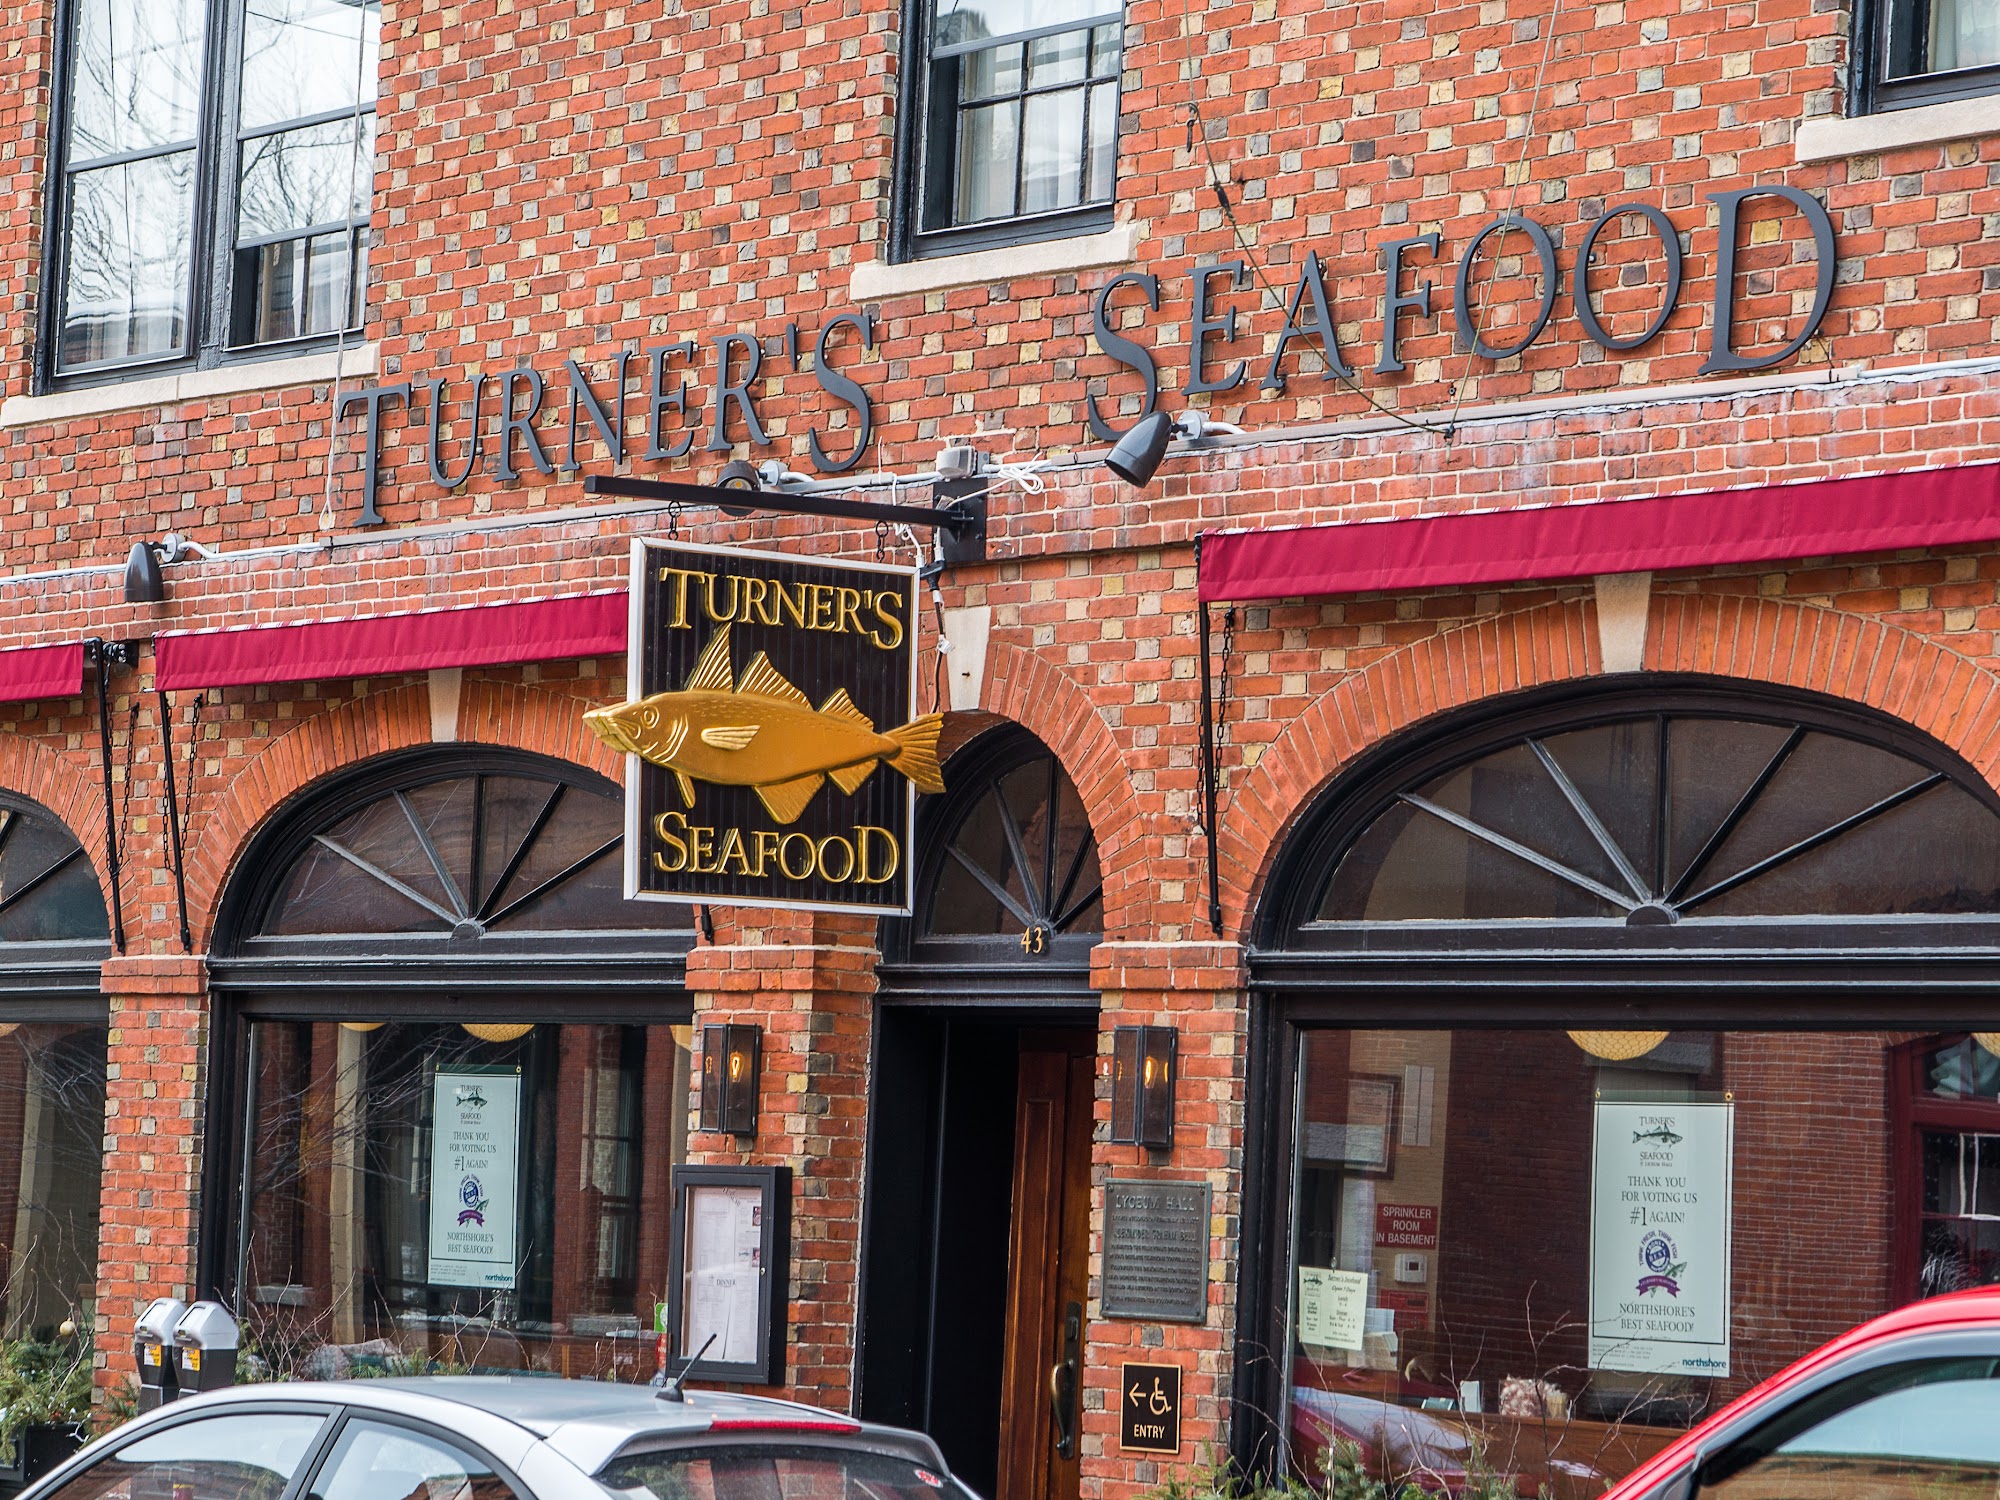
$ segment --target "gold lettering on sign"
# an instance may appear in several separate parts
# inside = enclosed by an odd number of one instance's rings
[[[868,590],[829,584],[787,583],[767,579],[662,565],[656,573],[657,581],[667,585],[666,628],[692,629],[696,610],[711,623],[726,624],[740,621],[772,627],[783,626],[810,632],[859,635],[884,652],[898,649],[905,639],[907,594],[899,589]]]
[[[757,880],[776,876],[798,884],[818,878],[832,884],[883,885],[894,879],[901,867],[901,845],[892,830],[872,825],[856,825],[849,836],[837,834],[819,838],[800,832],[783,833],[693,824],[682,811],[668,811],[655,816],[652,829],[660,846],[652,852],[653,867],[665,874],[740,875]]]

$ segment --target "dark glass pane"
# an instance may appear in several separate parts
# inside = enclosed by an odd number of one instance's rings
[[[1695,882],[1689,894],[1780,852],[1926,777],[1925,769],[1896,754],[1871,745],[1816,732],[1806,735]]]
[[[187,151],[87,171],[71,177],[66,226],[61,353],[65,367],[170,354],[185,348],[194,201],[195,152]]]
[[[81,0],[75,8],[74,58],[71,73],[69,161],[73,163],[191,140],[197,135],[206,11],[204,0]]]
[[[1649,894],[1657,894],[1655,872],[1659,765],[1657,720],[1635,720],[1550,736],[1542,744],[1636,873]],[[1608,882],[1621,891],[1627,888],[1622,881]]]
[[[351,294],[351,279],[360,276],[360,234],[344,230],[334,233],[268,243],[237,252],[232,340],[238,344],[262,343],[336,332],[360,324],[361,302]]]
[[[1409,920],[1474,921],[1545,917],[1623,918],[1623,910],[1531,863],[1474,838],[1453,825],[1404,803],[1380,815],[1340,862],[1321,908],[1320,920],[1404,921]]]
[[[240,120],[246,130],[356,105],[374,102],[379,58],[380,7],[376,0],[249,0],[245,8]]]
[[[493,904],[495,915],[609,843],[621,841],[623,816],[621,806],[614,800],[571,788],[527,850],[519,868]],[[563,926],[640,926],[635,913],[624,910],[620,857],[616,847],[594,865],[507,918],[502,926],[549,930]]]
[[[1623,894],[1631,894],[1614,864],[1528,745],[1518,743],[1445,775],[1422,789],[1422,797]]]
[[[1067,89],[1031,97],[1025,101],[1023,123],[1022,211],[1030,213],[1050,211],[1076,206],[1082,199],[1085,90]],[[1079,70],[1082,56],[1080,48],[1076,54]]]
[[[344,119],[253,138],[243,144],[238,210],[237,243],[248,244],[310,228],[367,218],[372,182],[374,114],[361,116],[358,153],[355,120]]]
[[[253,1022],[255,1072],[244,1080],[253,1114],[248,1212],[239,1224],[245,1331],[274,1375],[315,1378],[424,1369],[445,1362],[495,1373],[524,1370],[639,1381],[653,1373],[652,1309],[665,1296],[670,1171],[685,1155],[685,1113],[647,1114],[642,1101],[677,1097],[687,1086],[687,1058],[670,1027],[568,1025],[543,1019],[512,1040],[490,1042],[448,1023]],[[494,1111],[481,1122],[504,1147],[481,1174],[487,1227],[510,1224],[513,1248],[476,1269],[431,1259],[433,1239],[456,1226],[460,1199],[433,1190],[432,1171],[465,1172],[438,1148],[439,1073],[474,1075],[444,1080],[445,1091],[497,1076],[479,1107]]]
[[[441,917],[317,842],[303,855],[287,877],[266,918],[261,933],[271,936],[301,936],[346,933],[412,933],[443,930],[447,925]]]
[[[69,831],[44,810],[0,808],[0,902],[0,942],[85,941],[106,939],[109,929],[106,910],[94,869]]]
[[[958,61],[960,102],[969,103],[1016,95],[1022,87],[1022,48],[1019,44],[988,49],[966,55]]]
[[[1675,718],[1669,726],[1670,751],[1669,850],[1668,868],[1670,884],[1680,878],[1756,779],[1782,747],[1790,732],[1788,726],[1733,720]]]
[[[1112,195],[1115,175],[1118,119],[1118,88],[1116,84],[1103,84],[1089,91],[1090,124],[1084,195],[1091,202],[1107,201]]]
[[[407,887],[444,913],[456,913],[457,907],[426,853],[412,821],[413,807],[407,812],[403,800],[393,795],[371,803],[334,825],[324,837],[364,862],[372,869]],[[379,877],[363,870],[363,874],[380,883]]]
[[[0,1263],[10,1266],[0,1296],[7,1332],[51,1339],[65,1318],[87,1323],[87,1310],[95,1300],[103,1135],[105,1118],[107,1033],[102,1026],[0,1023],[0,1176]]]
[[[1068,915],[1067,933],[1101,932],[1102,902],[1091,895],[1102,885],[1097,851],[1084,808],[1072,782],[1051,757],[1037,756],[987,783],[953,835],[950,846],[1000,886],[1019,909],[1051,922]],[[1022,933],[1024,923],[957,859],[948,855],[941,864],[927,917],[927,931],[943,935],[984,936]],[[1002,815],[1003,805],[1017,832],[1026,877],[1013,851]]]
[[[2000,909],[2000,822],[1967,792],[1946,783],[1696,908],[1701,915],[1748,916],[1990,913]],[[1921,768],[1903,761],[1900,771],[1905,783],[1923,773]]]
[[[1933,1096],[1946,1098],[2000,1100],[2000,1059],[1968,1037],[1937,1048],[1925,1060],[1926,1090]]]
[[[1055,26],[1113,12],[1118,8],[1095,0],[937,0],[934,12],[934,46],[942,47]]]
[[[1919,1272],[1919,1296],[1929,1297],[1970,1288],[2000,1284],[2000,1222],[1948,1219],[1926,1221],[1923,1226],[1922,1255]]]
[[[175,1500],[279,1500],[307,1455],[325,1420],[317,1414],[263,1413],[251,1415],[214,1414],[155,1432],[128,1444],[54,1491],[51,1500],[125,1500],[129,1497],[171,1497]]]
[[[1886,77],[1894,79],[2000,64],[2000,4],[1993,0],[1890,0],[1885,23],[1888,37]]]
[[[454,1500],[509,1500],[513,1490],[487,1464],[435,1436],[400,1427],[350,1419],[308,1493],[312,1500],[417,1500],[447,1496]]]
[[[957,222],[968,223],[1016,213],[1015,178],[1019,160],[1019,101],[961,111],[957,160]]]
[[[521,847],[553,793],[561,789],[563,797],[582,795],[542,781],[510,776],[484,776],[478,838],[480,874],[478,904],[485,905],[512,858]]]

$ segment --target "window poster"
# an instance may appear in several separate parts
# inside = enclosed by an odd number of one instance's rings
[[[1327,1349],[1358,1350],[1364,1346],[1369,1279],[1366,1273],[1327,1268],[1300,1267],[1298,1338],[1303,1345]]]
[[[521,1078],[518,1069],[461,1069],[437,1071],[434,1080],[428,1282],[433,1285],[513,1290],[516,1286]]]
[[[1730,1294],[1733,1114],[1732,1102],[1599,1100],[1595,1108],[1591,1216],[1589,1365],[1600,1370],[1714,1377],[1730,1374]]]
[[[686,1219],[685,1284],[680,1349],[687,1356],[701,1355],[705,1363],[748,1363],[759,1357],[764,1195],[762,1187],[714,1184],[690,1187]]]

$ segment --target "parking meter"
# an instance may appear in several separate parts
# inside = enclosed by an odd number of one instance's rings
[[[195,1394],[229,1387],[235,1383],[240,1336],[240,1327],[222,1304],[212,1301],[200,1301],[189,1308],[174,1329],[173,1338],[177,1354],[177,1381],[180,1395]]]
[[[175,1328],[187,1313],[186,1304],[175,1298],[160,1298],[151,1303],[140,1316],[135,1329],[134,1346],[139,1378],[138,1407],[141,1412],[149,1411],[175,1398],[178,1393],[173,1337]]]

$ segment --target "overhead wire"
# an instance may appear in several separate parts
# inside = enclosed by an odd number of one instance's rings
[[[1182,0],[1184,56],[1183,82],[1187,95],[1186,107],[1190,151],[1199,140],[1209,185],[1237,247],[1259,286],[1271,299],[1274,306],[1290,320],[1290,304],[1270,279],[1228,196],[1195,85],[1201,74],[1193,45],[1194,11],[1192,0]],[[1441,430],[1433,423],[1414,420],[1408,414],[1379,400],[1341,367],[1336,350],[1325,350],[1326,374],[1379,414],[1402,427],[1430,435],[1441,433],[1449,443],[1463,400],[1464,374],[1454,384],[1454,400],[1450,418]],[[1552,55],[1561,0],[1554,0],[1548,19],[1549,28],[1532,87],[1515,182],[1511,185],[1508,214],[1511,219],[1521,183],[1526,179],[1526,162],[1546,71]],[[1466,372],[1481,329],[1476,315],[1472,332],[1474,344],[1468,346]],[[1509,228],[1503,227],[1495,250],[1496,260],[1503,249]]]

